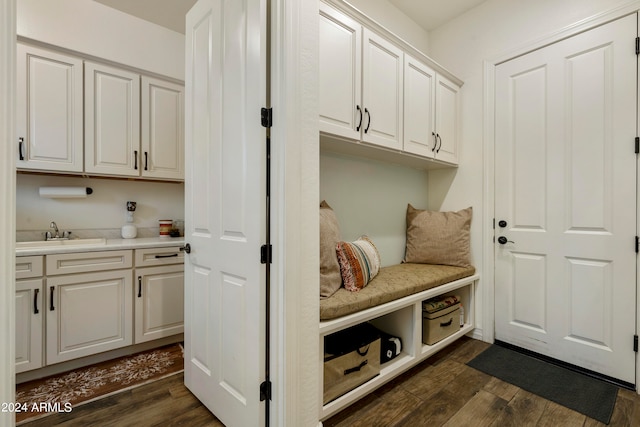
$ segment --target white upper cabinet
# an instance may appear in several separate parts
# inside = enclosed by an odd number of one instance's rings
[[[435,149],[435,158],[442,161],[457,164],[459,151],[459,108],[459,95],[460,87],[450,80],[443,76],[438,74],[436,77],[436,123],[435,132],[438,145]]]
[[[184,180],[184,86],[153,78],[142,76],[141,123],[141,151],[142,155],[141,174],[146,177]]]
[[[332,134],[354,139],[359,139],[363,120],[362,91],[362,58],[362,25],[320,2],[319,39],[319,98],[320,130]]]
[[[96,63],[85,62],[85,172],[89,173],[130,176],[139,176],[141,154],[140,149],[140,78],[138,74]]]
[[[403,51],[383,38],[365,28],[363,32],[363,103],[364,109],[362,128],[362,141],[390,148],[402,149],[403,88]]]
[[[405,55],[404,107],[404,130],[403,147],[406,152],[428,157],[434,157],[436,145],[435,130],[435,82],[436,78],[435,71],[420,61],[408,55]]]
[[[459,146],[459,93],[462,82],[432,60],[367,17],[349,6],[330,1],[331,5],[319,2],[319,129],[327,138],[321,139],[323,147],[348,154],[392,161],[425,168],[457,165]]]
[[[401,135],[403,60],[402,51],[383,38],[365,28],[360,23],[320,2],[319,45],[319,90],[320,130],[327,133],[390,148],[400,149],[402,144]]]
[[[25,45],[18,43],[17,48],[17,129],[17,169],[70,172],[83,172],[83,119],[82,60],[52,51]]]

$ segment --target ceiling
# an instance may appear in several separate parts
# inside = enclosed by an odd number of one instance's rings
[[[185,30],[184,16],[197,0],[93,0],[105,5],[184,34]],[[460,15],[486,0],[387,0],[420,25],[425,31],[429,31]]]

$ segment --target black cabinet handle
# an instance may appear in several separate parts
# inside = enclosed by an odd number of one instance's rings
[[[54,292],[55,288],[56,287],[52,286],[50,288],[50,308],[49,306],[50,311],[54,311],[55,310],[54,301]]]
[[[37,289],[34,289],[34,302],[33,300],[34,308],[34,314],[38,314],[39,313],[38,304],[38,298],[40,289],[39,288],[35,288]]]
[[[439,153],[440,150],[442,145],[442,141],[440,135],[438,134],[436,134],[436,138],[439,143],[438,147],[436,151],[436,154]]]
[[[155,257],[156,259],[165,258],[177,257],[179,255],[176,253],[172,254],[164,255],[155,255]]]
[[[19,142],[19,160],[23,161],[24,159],[25,161],[24,150],[24,140],[23,136],[18,138]]]
[[[363,113],[361,108],[358,104],[356,107],[358,112],[359,112],[359,122],[356,128],[356,129],[359,133],[362,123],[363,117]]]
[[[145,159],[144,168],[145,171],[148,170],[148,152],[145,151],[144,154]]]
[[[140,276],[138,276],[138,295],[137,295],[139,299],[142,295],[142,277]]]
[[[138,170],[138,151],[136,150],[134,150],[134,169],[137,170]]]
[[[434,137],[434,147],[432,148],[432,152],[436,153],[435,152],[436,149],[438,144],[438,140],[435,132],[432,132],[432,136]]]
[[[368,109],[366,107],[365,110],[365,114],[366,112],[368,119],[367,126],[364,131],[366,133],[367,133],[369,129],[371,121],[371,115]]]

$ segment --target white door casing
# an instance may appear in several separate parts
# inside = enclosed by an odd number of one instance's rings
[[[264,377],[264,267],[260,263],[260,246],[264,243],[265,157],[266,132],[260,123],[260,109],[266,105],[266,0],[223,1],[219,0],[199,0],[187,15],[186,46],[185,128],[186,154],[185,199],[185,240],[191,245],[191,253],[185,257],[185,384],[226,426],[255,426],[264,424],[264,405],[259,399],[259,386]]]
[[[495,75],[495,197],[496,239],[502,235],[510,241],[505,244],[495,243],[495,338],[630,383],[635,383],[635,355],[632,344],[635,331],[636,254],[633,245],[636,228],[636,157],[633,146],[636,130],[636,55],[629,43],[636,35],[636,18],[634,14],[499,65]],[[499,227],[499,220],[507,221],[507,227]]]

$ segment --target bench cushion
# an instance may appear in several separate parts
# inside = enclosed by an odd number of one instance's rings
[[[341,288],[329,298],[320,300],[320,321],[333,319],[373,307],[410,295],[429,289],[475,274],[475,267],[460,267],[445,265],[421,264],[406,263],[381,268],[377,276],[364,288],[356,292],[352,292]]]

